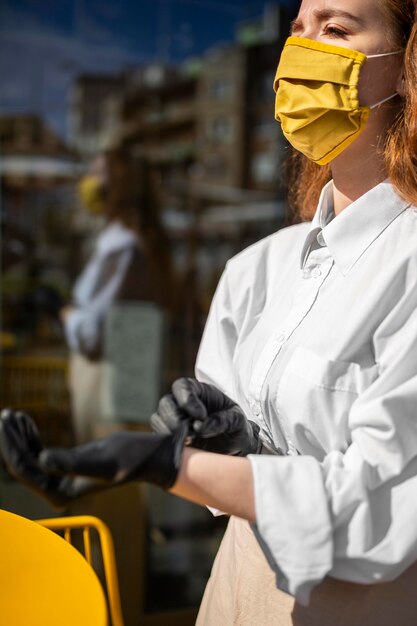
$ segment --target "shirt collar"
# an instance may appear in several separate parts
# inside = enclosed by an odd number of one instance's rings
[[[331,220],[334,216],[333,207],[333,182],[329,181],[324,187],[321,192],[318,206],[312,221],[310,230],[307,235],[301,254],[301,268],[304,267],[310,252],[317,242],[317,237]]]
[[[301,264],[304,266],[313,243],[320,231],[330,253],[343,275],[346,275],[366,250],[379,236],[410,204],[396,193],[390,182],[386,180],[370,190],[351,204],[338,215],[334,217],[333,208],[333,181],[327,183],[321,193],[320,200],[302,251]]]

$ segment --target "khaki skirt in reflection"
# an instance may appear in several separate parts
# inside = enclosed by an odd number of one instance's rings
[[[417,626],[417,563],[394,581],[373,585],[361,585],[327,578],[313,590],[309,607],[304,607],[295,602],[293,598],[276,588],[276,575],[269,566],[248,523],[232,516],[215,561],[195,626]]]

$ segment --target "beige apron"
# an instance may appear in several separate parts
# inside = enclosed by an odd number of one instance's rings
[[[195,626],[417,626],[417,562],[395,581],[373,585],[361,585],[328,578],[314,589],[309,607],[302,607],[290,596],[277,589],[274,574],[267,562],[248,523],[232,516],[215,561]]]
[[[100,394],[103,371],[102,361],[91,361],[79,353],[72,353],[70,357],[69,372],[69,386],[71,398],[73,426],[77,443],[84,443],[95,438],[95,427],[102,419],[101,412]]]
[[[107,381],[106,377],[105,364],[103,360],[91,361],[79,353],[72,353],[70,357],[69,378],[69,388],[71,396],[71,405],[72,417],[75,440],[77,444],[85,443],[124,429],[125,425],[116,421],[112,416],[108,403],[107,394],[103,393]]]

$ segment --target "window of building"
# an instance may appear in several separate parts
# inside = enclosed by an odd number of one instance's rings
[[[233,93],[233,81],[229,78],[221,77],[217,77],[210,82],[209,89],[209,93],[211,98],[217,100],[225,100],[230,99]]]
[[[214,118],[209,121],[208,126],[207,132],[209,140],[215,143],[229,143],[233,138],[233,122],[231,118],[226,116],[219,116]]]
[[[278,159],[276,153],[270,151],[259,153],[254,155],[251,162],[251,176],[254,181],[259,184],[270,184],[277,180]]]

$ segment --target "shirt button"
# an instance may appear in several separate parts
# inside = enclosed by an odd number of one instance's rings
[[[317,278],[321,276],[322,272],[320,268],[318,267],[317,267],[313,269],[312,274],[313,278]]]
[[[310,278],[310,270],[306,269],[304,269],[302,273],[302,275],[303,279],[307,279]]]
[[[276,337],[277,342],[280,344],[284,343],[286,339],[286,334],[282,332],[283,333],[278,334]]]

